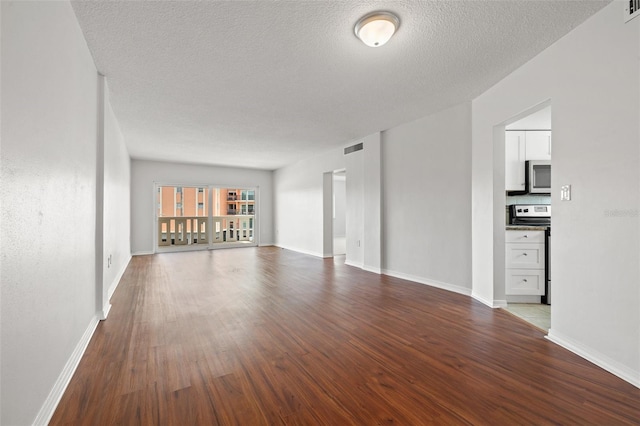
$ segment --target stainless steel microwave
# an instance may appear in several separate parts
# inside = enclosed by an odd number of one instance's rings
[[[525,161],[525,179],[527,192],[533,194],[551,194],[551,162],[549,161],[535,160],[537,161]]]

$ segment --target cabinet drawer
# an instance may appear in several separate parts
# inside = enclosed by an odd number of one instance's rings
[[[506,268],[535,269],[545,269],[545,253],[544,244],[511,243],[505,244],[505,262]]]
[[[545,240],[545,231],[532,231],[506,230],[505,233],[505,243],[540,243],[544,244]]]
[[[544,278],[545,280],[544,270],[514,269],[506,270],[505,289],[505,293],[508,295],[544,295],[545,293]]]

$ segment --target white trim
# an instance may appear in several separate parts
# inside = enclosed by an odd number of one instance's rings
[[[364,266],[363,264],[362,269],[368,272],[379,274],[379,275],[383,273],[381,268],[379,267],[373,267],[365,265]],[[388,275],[390,275],[389,273]]]
[[[32,425],[45,425],[49,423],[69,383],[79,364],[99,322],[98,316],[94,316],[91,320],[87,328],[71,355],[38,413]]]
[[[274,244],[274,246],[284,249],[312,256],[322,258],[324,258],[324,255],[320,253],[294,248],[288,246],[284,246],[279,244]]]
[[[107,302],[103,307],[101,313],[100,311],[101,317],[100,316],[99,320],[102,321],[106,320],[110,311],[112,306],[111,304]]]
[[[438,288],[464,295],[469,296],[471,295],[471,289],[448,283],[446,283],[431,279],[412,275],[386,269],[382,269],[383,274],[402,279]]]
[[[494,299],[492,308],[507,308],[508,306],[508,301],[506,300],[502,300]]]
[[[472,298],[478,301],[491,308],[495,308],[498,306],[495,306],[494,301],[492,301],[488,299],[486,299],[478,294],[474,292],[472,292],[471,295]]]
[[[354,267],[358,268],[363,269],[364,265],[363,263],[357,263],[352,261],[346,260],[345,261],[345,265]]]
[[[271,243],[262,243],[257,246],[259,247],[266,247],[275,246],[275,244]]]
[[[627,366],[620,363],[597,351],[570,338],[550,329],[546,338],[611,373],[637,387],[640,388],[640,371],[635,371]]]
[[[132,256],[136,256],[151,255],[155,254],[155,252],[153,251],[137,251],[132,253]]]
[[[108,299],[106,300],[110,300],[121,280],[132,258],[131,254],[130,256],[129,254],[127,261],[126,261],[121,269],[114,279],[110,286],[108,290]]]

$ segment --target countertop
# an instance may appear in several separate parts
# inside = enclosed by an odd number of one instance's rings
[[[521,225],[506,225],[506,230],[527,231],[545,231],[549,227],[545,226],[541,226]]]

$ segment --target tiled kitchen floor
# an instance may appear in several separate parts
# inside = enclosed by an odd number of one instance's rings
[[[550,329],[550,305],[542,304],[509,303],[506,310],[530,323],[546,332]]]

